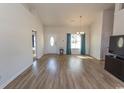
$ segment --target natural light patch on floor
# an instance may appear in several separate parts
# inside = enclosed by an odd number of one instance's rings
[[[35,76],[37,76],[39,71],[38,69],[38,65],[37,61],[34,61],[32,65],[32,71]]]
[[[92,57],[88,56],[77,56],[78,58],[83,59],[94,59]]]
[[[68,70],[72,72],[79,72],[83,71],[83,63],[80,61],[81,60],[74,57],[73,57],[69,60],[68,65]]]
[[[57,62],[53,59],[49,60],[49,61],[47,65],[48,72],[49,71],[52,73],[56,73],[57,71]]]
[[[124,87],[116,87],[116,89],[124,89]]]

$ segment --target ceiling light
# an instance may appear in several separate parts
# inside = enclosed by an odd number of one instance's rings
[[[84,34],[85,33],[81,31],[81,20],[82,16],[80,16],[80,31],[75,33],[78,35]]]

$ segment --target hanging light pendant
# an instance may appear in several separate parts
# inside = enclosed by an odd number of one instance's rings
[[[80,33],[81,31],[81,20],[82,16],[80,16]]]
[[[79,28],[80,31],[75,33],[78,35],[83,34],[85,33],[83,32],[81,32],[81,22],[82,16],[80,16],[80,30]]]

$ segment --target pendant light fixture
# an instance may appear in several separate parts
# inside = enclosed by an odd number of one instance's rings
[[[80,31],[75,33],[78,35],[84,34],[85,33],[81,31],[81,22],[82,16],[80,16],[80,30],[79,28]]]

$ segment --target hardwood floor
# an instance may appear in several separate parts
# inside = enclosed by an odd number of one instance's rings
[[[110,74],[106,71],[104,69],[104,62],[100,61],[97,60],[91,57],[86,56],[70,55],[72,56],[62,55],[63,56],[55,55],[44,55],[38,62],[34,62],[33,65],[24,72],[8,85],[4,88],[9,89],[47,89],[45,88],[50,89],[63,89],[78,88],[84,89],[84,88],[88,89],[101,88],[99,89],[110,88],[124,88],[124,83]]]

